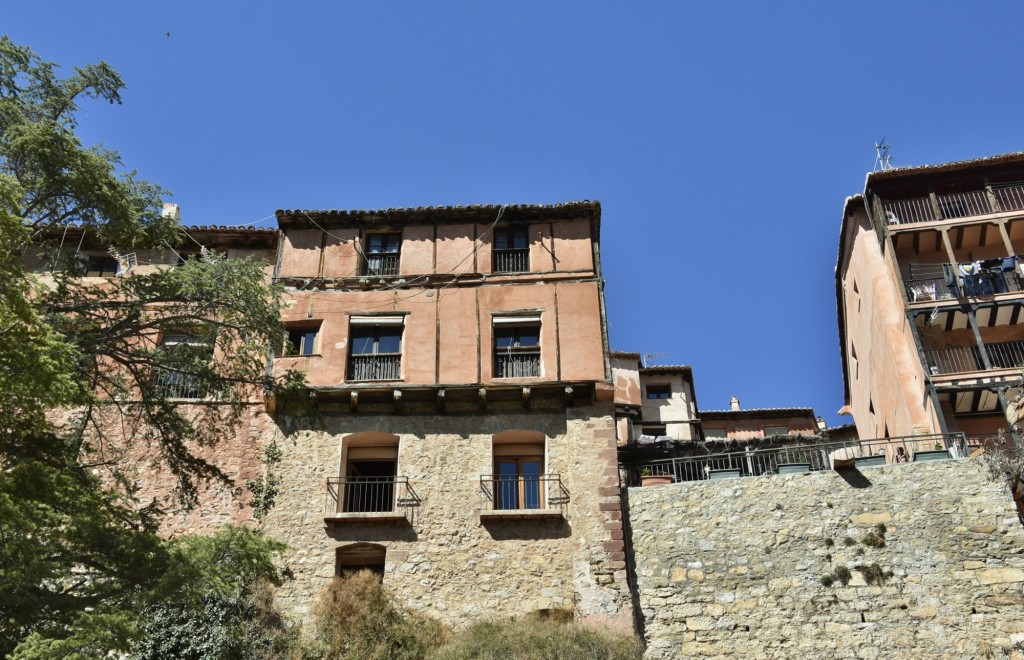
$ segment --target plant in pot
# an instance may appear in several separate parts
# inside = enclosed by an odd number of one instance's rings
[[[641,486],[648,486],[668,484],[673,483],[673,478],[671,474],[655,474],[649,466],[646,466],[641,469]]]

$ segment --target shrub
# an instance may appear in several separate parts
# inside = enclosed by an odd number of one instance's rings
[[[821,584],[826,587],[830,587],[834,584],[834,579],[831,574],[824,574],[820,579]]]
[[[303,649],[305,657],[314,657],[364,659],[376,658],[399,659],[417,659],[425,657],[429,649],[442,643],[445,636],[445,630],[438,622],[413,614],[400,612],[391,602],[376,576],[369,571],[363,570],[333,580],[323,594],[314,611],[314,648]]]
[[[848,547],[855,545],[856,545],[857,541],[852,538],[848,536],[846,536],[843,541],[844,545]]]
[[[836,582],[837,581],[844,587],[848,585],[852,578],[852,575],[849,569],[844,565],[839,565],[834,570],[832,575]]]
[[[861,572],[866,583],[870,585],[883,585],[887,579],[893,576],[892,571],[883,571],[878,563],[874,563],[870,565],[859,565],[854,568]]]
[[[551,658],[577,658],[591,660],[635,660],[642,657],[642,646],[633,635],[619,635],[606,631],[595,631],[574,623],[529,616],[510,620],[483,622],[473,625],[428,656],[432,660],[466,660],[478,658],[501,658],[505,660],[539,660]]]

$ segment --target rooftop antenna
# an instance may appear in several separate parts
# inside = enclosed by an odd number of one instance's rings
[[[647,353],[642,356],[643,360],[643,367],[646,368],[649,366],[648,361],[654,358],[663,357],[669,354],[661,351],[660,353]]]
[[[873,171],[884,171],[893,169],[892,161],[892,157],[889,153],[890,145],[886,143],[884,136],[879,142],[875,143],[876,155]]]

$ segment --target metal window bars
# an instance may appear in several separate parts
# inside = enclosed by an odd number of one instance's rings
[[[403,476],[378,476],[356,477],[346,477],[328,478],[325,506],[326,515],[350,513],[384,513],[395,512],[396,508],[414,506],[418,501],[408,482],[408,478]]]
[[[530,348],[528,349],[514,349],[513,353],[511,349],[499,349],[495,357],[495,378],[521,378],[538,377],[540,373],[540,348]]]
[[[349,367],[349,380],[360,381],[401,380],[401,353],[398,354],[385,354],[351,355]]]
[[[564,509],[569,501],[569,493],[563,484],[558,473],[529,475],[506,475],[486,474],[480,476],[480,487],[483,511],[547,510],[564,514]]]
[[[529,272],[529,248],[517,248],[515,249],[497,249],[493,250],[493,271],[499,273]]]

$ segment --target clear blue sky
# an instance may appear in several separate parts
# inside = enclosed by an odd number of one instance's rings
[[[2,31],[63,67],[106,60],[126,78],[123,107],[85,103],[80,134],[120,150],[127,164],[171,190],[189,224],[240,224],[266,218],[279,208],[368,208],[477,203],[541,203],[598,198],[603,204],[603,254],[612,345],[621,350],[669,353],[658,362],[693,364],[700,407],[724,408],[735,393],[746,407],[811,406],[832,424],[851,420],[834,415],[843,402],[834,295],[834,269],[843,198],[860,191],[874,158],[873,142],[887,137],[897,166],[935,163],[1024,149],[1020,76],[1024,56],[1024,4],[943,2],[716,2],[710,3],[484,2],[76,2],[16,2],[5,8]]]

